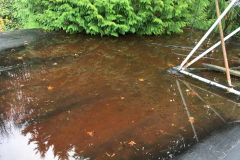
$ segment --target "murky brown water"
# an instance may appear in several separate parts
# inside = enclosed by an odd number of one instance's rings
[[[6,72],[2,72],[0,78],[0,159],[7,160],[33,160],[74,159],[79,160],[100,159],[116,159],[121,160],[134,159],[138,160],[157,159],[168,159],[177,155],[193,145],[216,129],[224,127],[230,122],[240,119],[240,107],[233,96],[189,78],[179,78],[168,75],[163,72],[171,66],[180,64],[184,57],[171,53],[172,48],[153,45],[149,43],[158,43],[168,45],[191,46],[189,39],[189,30],[182,34],[167,36],[138,36],[128,35],[118,38],[102,37],[82,35],[63,35],[41,41],[33,45],[29,45],[22,51],[0,56],[1,66],[21,64],[19,68]],[[237,44],[238,38],[227,43],[228,47],[229,58],[237,60],[236,56],[239,52],[240,48]],[[225,75],[214,72],[205,71],[196,73],[210,79],[225,83]],[[202,62],[222,65],[222,60],[215,60],[203,59],[195,65],[199,67]],[[178,82],[187,104],[187,109],[183,104],[177,84]],[[222,57],[222,52],[218,49],[210,56],[215,57]],[[233,77],[234,85],[238,86],[240,82],[238,78]],[[208,48],[212,42],[208,41],[203,47]],[[173,50],[178,53],[189,54],[185,51]],[[238,66],[238,62],[231,62],[230,66]],[[189,123],[189,116],[194,118],[194,123]],[[216,36],[212,36],[213,42],[216,42]],[[137,144],[130,145],[131,140]],[[203,33],[196,33],[198,37]]]

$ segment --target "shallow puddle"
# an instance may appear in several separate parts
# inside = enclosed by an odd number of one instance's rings
[[[187,29],[184,33],[165,36],[142,36],[128,35],[117,38],[82,35],[59,35],[53,38],[48,38],[26,46],[24,50],[10,53],[6,55],[0,55],[1,66],[12,66],[17,68],[8,71],[2,72],[0,76],[0,159],[9,160],[15,159],[22,160],[36,160],[43,159],[47,160],[60,159],[92,160],[111,159],[125,160],[130,159],[142,160],[153,159],[169,159],[176,156],[195,144],[213,131],[240,120],[240,107],[234,96],[187,77],[176,77],[166,74],[166,70],[175,65],[179,65],[185,57],[181,55],[190,53],[178,47],[161,45],[172,45],[193,47],[189,39],[190,33]],[[235,38],[227,43],[227,47],[231,66],[235,67],[239,64],[237,56],[240,50],[239,39]],[[201,67],[201,63],[211,63],[219,65],[223,65],[221,49],[217,48],[209,57],[218,59],[204,59],[196,63],[193,67]],[[211,71],[204,71],[195,73],[226,85],[226,78],[224,74]],[[205,49],[217,41],[217,35],[212,35],[208,41],[203,45]],[[240,82],[238,78],[233,77],[234,86],[239,86]],[[203,33],[198,31],[195,36],[199,38]],[[183,106],[183,99],[187,105]],[[163,44],[158,45],[152,43]]]

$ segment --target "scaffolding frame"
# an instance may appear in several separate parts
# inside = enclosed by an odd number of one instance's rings
[[[193,78],[209,84],[225,90],[230,93],[240,96],[240,91],[234,89],[232,84],[231,83],[231,78],[230,76],[228,63],[226,50],[225,47],[225,41],[232,37],[233,36],[240,31],[240,27],[238,28],[234,31],[224,38],[223,35],[222,27],[221,22],[222,19],[227,13],[234,5],[237,5],[239,0],[231,0],[230,4],[228,6],[223,12],[220,16],[218,1],[219,0],[215,0],[216,10],[218,18],[202,38],[196,45],[189,54],[184,60],[181,64],[181,65],[177,67],[177,70],[181,73],[185,75],[189,76]],[[194,63],[220,45],[221,44],[222,44],[224,60],[225,64],[228,86],[225,86],[223,85],[207,79],[191,73],[185,70],[188,67]],[[195,58],[191,61],[187,63],[187,62],[201,45],[205,40],[212,32],[214,29],[219,23],[219,29],[221,40],[201,54]]]

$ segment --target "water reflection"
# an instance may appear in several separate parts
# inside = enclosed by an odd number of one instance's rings
[[[24,66],[2,73],[0,79],[0,117],[1,141],[0,152],[1,158],[6,159],[36,159],[105,159],[109,158],[116,159],[167,159],[171,158],[195,144],[197,140],[204,137],[216,129],[240,119],[239,115],[240,111],[237,103],[233,100],[219,96],[218,92],[210,92],[207,86],[189,79],[178,79],[181,90],[176,83],[176,78],[161,72],[169,67],[169,64],[179,64],[184,57],[171,54],[171,48],[150,45],[149,42],[163,43],[181,45],[189,45],[185,35],[178,35],[157,37],[129,36],[117,38],[85,36],[87,35],[75,36],[61,35],[61,38],[46,39],[31,46],[27,46],[25,50],[0,57],[5,64],[24,64]],[[187,105],[184,106],[179,91],[181,91]],[[190,117],[194,117],[194,123],[189,122]],[[206,76],[216,77],[215,73]],[[132,141],[137,144],[128,144]],[[23,59],[19,60],[20,55]]]

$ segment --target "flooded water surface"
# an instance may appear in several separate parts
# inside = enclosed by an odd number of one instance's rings
[[[0,56],[1,66],[12,66],[17,68],[0,73],[0,159],[7,160],[38,160],[42,159],[49,160],[57,159],[64,160],[102,160],[109,159],[126,160],[130,159],[137,160],[144,160],[169,159],[183,152],[214,131],[240,119],[240,107],[234,96],[187,77],[178,77],[166,74],[166,70],[175,65],[179,65],[185,57],[181,55],[190,53],[179,46],[193,47],[189,39],[190,32],[186,29],[185,33],[165,36],[144,36],[128,35],[117,38],[85,35],[59,35],[49,38],[44,38],[38,42],[26,45],[25,49]],[[236,38],[227,43],[227,47],[231,66],[235,67],[239,65],[237,55],[240,50],[238,45],[239,39]],[[212,63],[218,65],[223,65],[221,48],[217,48],[209,55],[210,59],[204,59],[196,63],[193,67],[201,67],[201,63]],[[211,71],[202,71],[195,73],[210,79],[226,85],[226,75]],[[206,49],[218,40],[219,36],[211,36],[210,40],[206,41],[202,48]],[[235,87],[239,87],[240,83],[238,78],[232,76]],[[202,33],[200,32],[195,36],[199,39]],[[174,46],[162,46],[164,45],[176,45]],[[186,106],[182,105],[185,100]]]

